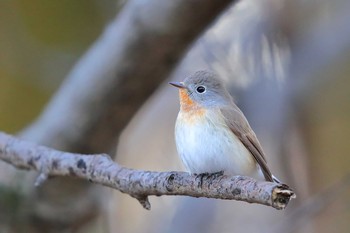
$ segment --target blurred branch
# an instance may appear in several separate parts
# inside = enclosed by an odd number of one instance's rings
[[[190,1],[186,0],[170,1],[157,0],[143,1],[134,0],[128,2],[116,18],[111,23],[99,39],[85,54],[72,70],[61,87],[38,119],[23,132],[21,136],[44,145],[65,150],[83,153],[96,153],[107,152],[115,145],[116,139],[134,114],[144,102],[154,91],[158,87],[159,83],[167,77],[192,42],[229,4],[236,1],[231,0],[217,1]]]
[[[69,153],[51,149],[47,147],[36,145],[0,132],[0,159],[18,168],[24,169],[36,170],[40,172],[35,185],[39,185],[45,181],[49,175],[60,176],[72,176],[84,179],[116,189],[133,197],[139,200],[144,208],[150,209],[150,204],[148,200],[148,196],[153,195],[159,196],[164,195],[183,195],[197,197],[203,197],[244,201],[251,203],[256,203],[271,206],[277,209],[284,209],[289,202],[289,200],[295,196],[293,192],[288,186],[269,182],[258,182],[251,178],[239,176],[231,177],[220,175],[204,175],[192,176],[187,173],[181,172],[159,172],[141,171],[125,168],[113,162],[111,158],[105,154],[88,155]]]

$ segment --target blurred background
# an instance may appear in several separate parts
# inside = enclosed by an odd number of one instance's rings
[[[35,0],[30,2],[21,0],[9,1],[0,1],[0,42],[0,50],[1,94],[1,109],[0,120],[2,129],[12,133],[21,130],[37,117],[43,108],[75,63],[103,31],[106,25],[115,15],[118,10],[118,2],[110,0],[66,1],[49,1]]]
[[[90,140],[79,140],[79,146],[69,146],[69,139],[76,139],[75,135],[54,134],[49,128],[72,112],[58,110],[54,115],[46,114],[48,108],[54,108],[65,94],[71,98],[68,86],[81,87],[76,90],[76,99],[92,79],[97,83],[117,79],[119,68],[122,74],[131,63],[120,65],[119,59],[127,61],[128,54],[120,53],[121,47],[108,45],[113,41],[143,36],[137,33],[125,38],[117,35],[121,30],[134,33],[133,25],[139,23],[145,28],[154,26],[177,31],[174,25],[161,24],[156,20],[163,10],[156,1],[78,0],[31,0],[2,0],[0,6],[0,130],[13,134],[20,133],[23,137],[58,149],[88,153],[106,152],[115,154],[115,160],[123,166],[137,169],[161,171],[183,170],[176,152],[173,135],[175,119],[179,108],[177,91],[166,83],[171,80],[181,80],[198,69],[210,69],[219,74],[252,125],[267,155],[267,159],[274,174],[294,189],[297,195],[286,210],[280,211],[260,205],[229,201],[167,196],[150,198],[153,210],[145,211],[136,200],[119,192],[78,181],[65,182],[63,186],[55,186],[56,178],[36,190],[32,185],[33,179],[27,177],[28,172],[19,172],[6,164],[0,163],[0,232],[214,232],[350,232],[349,174],[350,96],[350,29],[349,24],[350,2],[345,0],[328,1],[242,0],[234,4],[228,4],[215,19],[189,40],[180,55],[167,61],[171,66],[164,68],[162,64],[152,63],[152,58],[141,60],[142,64],[134,68],[152,67],[154,74],[143,78],[133,77],[137,82],[129,85],[127,81],[117,82],[110,93],[119,92],[123,101],[136,107],[134,112],[116,105],[100,104],[98,95],[104,95],[90,88],[85,95],[94,97],[95,105],[91,109],[113,108],[115,114],[108,117],[104,127],[113,126],[125,118],[132,119],[113,133],[101,130],[98,137],[105,132],[114,145],[97,146]],[[150,54],[166,50],[161,44],[151,47],[149,42],[131,51],[137,54],[146,51]],[[133,21],[127,28],[127,17],[139,14],[143,17],[141,21]],[[77,131],[85,127],[86,117],[76,118]],[[139,91],[153,81],[154,89],[148,88],[147,95],[138,95]],[[91,76],[77,78],[88,65]],[[178,1],[167,6],[168,10],[182,2]],[[156,79],[158,69],[167,69]],[[167,44],[170,39],[164,36],[162,43]],[[148,17],[153,17],[149,26],[146,22]],[[90,129],[89,134],[94,135],[95,131]],[[95,52],[102,48],[106,52]]]

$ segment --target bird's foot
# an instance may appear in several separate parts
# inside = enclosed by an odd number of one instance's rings
[[[223,175],[224,175],[224,171],[218,171],[220,172],[208,173],[208,172],[196,174],[196,173],[193,174],[197,177],[194,179],[200,179],[199,184],[198,182],[198,187],[202,188],[204,178],[205,179],[215,179]]]
[[[200,174],[194,173],[196,181],[198,178],[199,180],[198,187],[202,188],[203,181],[204,177],[210,176],[209,175],[209,173],[205,172],[207,173],[198,173]]]
[[[219,177],[224,175],[224,171],[218,171],[220,172],[209,173],[208,178],[211,179],[215,179]]]

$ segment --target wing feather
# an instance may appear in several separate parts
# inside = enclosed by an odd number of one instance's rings
[[[248,150],[253,156],[257,163],[260,167],[266,180],[272,182],[273,182],[273,177],[271,172],[267,164],[264,153],[260,144],[254,132],[251,128],[246,118],[239,108],[233,103],[231,105],[220,110],[223,115],[226,123],[230,128],[234,134],[238,137]]]

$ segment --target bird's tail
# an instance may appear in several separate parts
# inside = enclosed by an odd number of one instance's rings
[[[272,174],[272,178],[275,183],[283,184],[282,183],[278,178],[277,178],[273,175]]]

